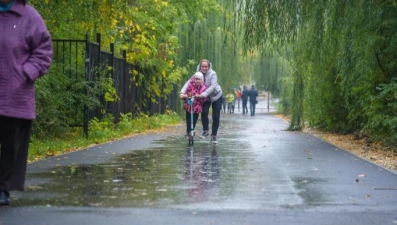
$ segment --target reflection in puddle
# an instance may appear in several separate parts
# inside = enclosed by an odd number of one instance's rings
[[[101,164],[60,166],[44,172],[36,173],[31,172],[27,176],[27,181],[26,191],[15,195],[13,206],[28,205],[57,206],[101,206],[106,207],[110,206],[119,207],[163,207],[169,205],[192,203],[211,200],[210,196],[215,196],[219,193],[218,189],[220,181],[220,176],[217,150],[208,143],[200,143],[188,148],[182,145],[178,148],[165,147],[151,150],[133,151],[125,155],[121,155],[107,163]]]
[[[195,152],[194,145],[188,149],[186,159],[186,165],[185,178],[187,183],[191,185],[188,189],[189,199],[194,202],[200,202],[208,199],[209,195],[217,195],[219,192],[215,189],[219,186],[220,181],[219,178],[219,166],[217,152],[214,145],[211,150],[205,149],[200,152]]]

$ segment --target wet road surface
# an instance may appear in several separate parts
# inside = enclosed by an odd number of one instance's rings
[[[285,131],[287,123],[267,112],[266,107],[258,108],[256,116],[243,115],[237,111],[233,114],[222,114],[218,145],[211,145],[208,140],[196,139],[194,145],[189,148],[187,140],[183,138],[184,124],[169,129],[165,132],[140,135],[30,164],[28,170],[25,192],[12,192],[12,206],[0,208],[0,225],[109,224],[327,224],[397,224],[397,178],[396,174],[369,162],[305,133]],[[198,134],[202,124],[198,122]]]

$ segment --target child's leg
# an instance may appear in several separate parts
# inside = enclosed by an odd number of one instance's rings
[[[186,130],[188,134],[190,133],[191,129],[191,113],[187,111],[186,112],[186,128],[187,128]]]

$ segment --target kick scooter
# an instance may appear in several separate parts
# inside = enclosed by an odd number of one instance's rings
[[[195,98],[193,95],[192,97],[190,97],[187,101],[188,105],[190,105],[191,126],[191,130],[188,137],[189,144],[190,146],[194,144],[194,123],[193,119],[194,120],[193,116],[194,112],[193,109],[193,105]]]

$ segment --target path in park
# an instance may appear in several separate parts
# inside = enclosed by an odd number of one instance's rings
[[[303,132],[289,132],[285,130],[288,126],[286,122],[272,115],[273,106],[268,113],[266,99],[260,99],[256,116],[243,115],[238,110],[233,114],[222,114],[218,145],[211,145],[209,140],[196,140],[193,147],[187,146],[187,140],[183,138],[184,124],[172,127],[162,132],[143,134],[29,164],[25,192],[13,192],[12,206],[0,207],[0,225],[15,225],[134,224],[191,224],[195,225],[216,224],[322,224],[326,225],[359,224],[397,224],[397,178],[396,174]],[[202,127],[199,121],[198,130]]]

